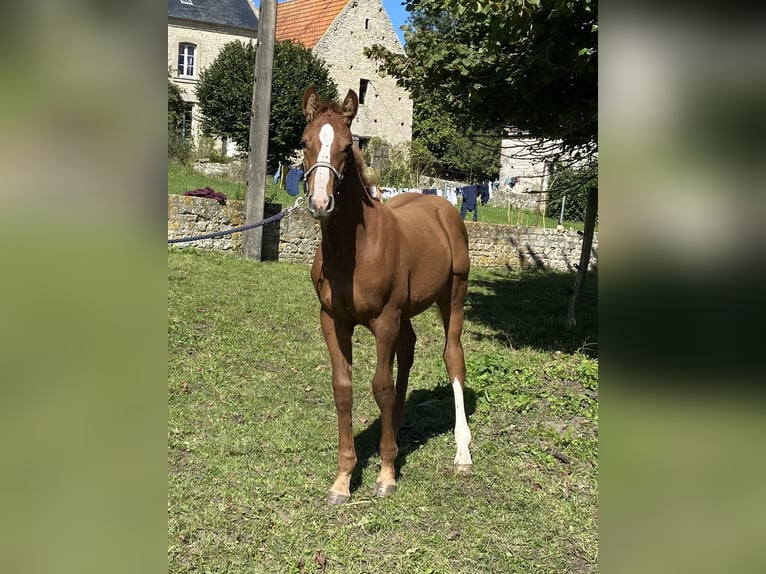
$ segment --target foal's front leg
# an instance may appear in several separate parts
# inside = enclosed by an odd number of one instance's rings
[[[392,375],[392,366],[400,328],[400,323],[398,313],[395,317],[387,316],[382,316],[371,323],[371,329],[376,339],[377,361],[376,371],[372,383],[374,396],[381,412],[381,437],[380,446],[381,468],[373,491],[375,495],[383,497],[392,494],[396,488],[395,468],[394,464],[398,451],[393,417],[396,395]]]
[[[328,495],[328,504],[345,504],[350,498],[350,484],[351,476],[357,460],[355,452],[352,423],[352,386],[351,369],[352,359],[351,342],[353,327],[342,323],[337,323],[327,312],[321,311],[320,321],[323,333],[331,358],[333,392],[336,409],[339,436],[338,457],[338,470],[337,475]]]

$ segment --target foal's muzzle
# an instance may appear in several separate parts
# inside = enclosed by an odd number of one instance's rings
[[[326,203],[319,205],[315,202],[312,196],[309,196],[307,203],[307,208],[314,219],[324,219],[329,217],[335,206],[334,198],[331,194],[327,199]]]
[[[303,173],[304,184],[308,198],[307,207],[312,216],[316,219],[324,219],[329,217],[335,206],[335,193],[343,177],[341,173],[329,162],[320,161],[315,163]],[[319,168],[325,168],[334,174],[335,178],[330,193],[325,193],[324,197],[315,197],[315,191],[309,184],[308,177],[312,172]]]

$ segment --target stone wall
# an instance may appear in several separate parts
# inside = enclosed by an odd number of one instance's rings
[[[557,214],[548,212],[547,209],[547,193],[543,193],[538,190],[522,187],[518,185],[513,187],[501,185],[495,190],[494,190],[489,204],[495,207],[500,207],[517,209],[535,212],[539,209],[541,214],[545,212],[547,216],[558,219]]]
[[[234,160],[228,163],[218,163],[201,160],[197,160],[192,166],[193,170],[206,175],[216,177],[227,177],[235,181],[245,182],[248,166],[246,160]]]
[[[403,49],[381,0],[350,0],[337,16],[313,50],[314,54],[325,61],[333,80],[337,83],[339,96],[342,101],[350,88],[360,95],[360,80],[369,80],[364,103],[360,103],[357,115],[352,124],[353,134],[363,139],[379,137],[394,145],[410,141],[412,132],[412,101],[408,92],[397,86],[395,77],[379,75],[377,63],[368,59],[362,52],[365,47],[380,44],[395,53],[404,53]]]
[[[221,205],[214,199],[180,195],[168,194],[168,239],[178,239],[233,229],[245,224],[244,201],[228,200],[226,205]],[[175,244],[177,247],[190,246],[202,250],[241,253],[242,241],[242,232],[236,232],[225,236]],[[263,226],[262,251],[262,260],[277,260],[279,255],[280,225],[285,219]],[[263,217],[268,217],[281,211],[281,205],[266,204]]]
[[[572,271],[579,261],[582,237],[577,231],[467,222],[471,262],[474,267],[506,267],[512,269],[538,269],[564,271]],[[244,225],[244,202],[231,200],[223,207],[213,199],[176,195],[168,195],[168,238],[179,238],[225,230]],[[263,226],[262,257],[266,260],[310,264],[320,240],[320,226],[305,209],[298,209],[277,222]],[[241,231],[224,237],[179,244],[174,246],[190,246],[204,250],[240,252],[242,242]],[[596,233],[591,253],[590,269],[596,269],[598,262],[598,237]],[[266,205],[265,217],[275,214],[282,208],[277,205]]]
[[[466,227],[468,232],[471,262],[474,267],[505,267],[517,270],[528,269],[567,271],[573,271],[579,262],[582,245],[582,237],[577,231],[560,229],[551,229],[535,227],[520,227],[507,225],[478,223],[466,221]],[[598,269],[598,237],[595,233],[591,253],[589,269]]]
[[[321,233],[319,223],[313,219],[306,209],[298,209],[280,221],[282,227],[279,239],[279,261],[310,264],[313,260],[317,248],[320,242]]]

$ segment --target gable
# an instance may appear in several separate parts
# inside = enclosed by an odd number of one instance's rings
[[[277,5],[276,41],[293,40],[301,43],[307,48],[312,49],[325,33],[338,15],[347,4],[349,0],[288,0]]]
[[[168,17],[204,23],[221,25],[255,31],[257,32],[258,24],[257,18],[249,0],[190,0],[191,3],[183,3],[179,0],[168,0]]]

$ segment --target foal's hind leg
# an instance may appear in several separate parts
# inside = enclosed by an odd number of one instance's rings
[[[466,373],[463,349],[460,339],[464,320],[464,302],[467,291],[467,277],[455,275],[453,279],[450,292],[445,294],[437,303],[443,320],[445,333],[445,347],[443,355],[449,379],[453,389],[455,409],[455,427],[456,455],[454,460],[455,470],[458,474],[470,474],[472,467],[472,460],[469,448],[471,436],[467,421],[464,402],[464,386]]]
[[[397,434],[403,425],[404,417],[404,407],[408,385],[409,373],[414,361],[414,351],[416,340],[416,336],[409,319],[403,319],[401,323],[396,352],[397,368],[396,391],[396,397],[393,414],[393,421],[394,433]]]

